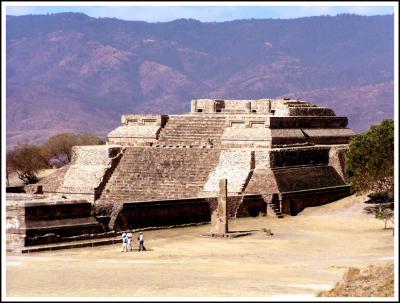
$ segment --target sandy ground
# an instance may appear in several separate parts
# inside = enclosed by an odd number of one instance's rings
[[[149,231],[145,232],[147,252],[120,252],[120,245],[116,245],[20,255],[7,255],[6,270],[6,296],[79,297],[217,297],[278,297],[300,299],[315,296],[320,291],[332,288],[349,266],[364,267],[370,264],[383,264],[394,259],[394,239],[391,229],[383,230],[383,222],[362,213],[365,197],[351,196],[331,204],[307,209],[295,217],[286,217],[282,219],[267,217],[247,218],[231,220],[229,227],[231,231],[255,231],[251,236],[229,239],[202,237],[210,229],[210,225]],[[261,228],[271,228],[274,235],[269,237],[262,233]]]

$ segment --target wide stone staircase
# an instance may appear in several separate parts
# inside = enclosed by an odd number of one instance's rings
[[[220,151],[217,149],[187,148],[127,147],[120,161],[113,174],[107,183],[98,202],[118,202],[141,201],[160,199],[167,199],[197,197],[201,191],[207,179],[209,174],[217,165]]]
[[[197,146],[209,145],[210,139],[213,146],[220,147],[220,139],[225,128],[225,117],[221,116],[217,117],[202,115],[181,115],[179,116],[170,116],[170,117],[166,125],[162,130],[159,136],[159,140],[156,144],[169,146],[184,145],[196,147]]]

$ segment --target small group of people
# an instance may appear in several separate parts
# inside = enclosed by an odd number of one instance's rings
[[[124,232],[122,235],[122,252],[132,251],[133,249],[132,245],[133,233],[132,231],[127,231],[129,232]],[[143,232],[140,232],[138,237],[139,245],[138,251],[142,251],[146,250],[145,246],[144,245],[144,237]]]

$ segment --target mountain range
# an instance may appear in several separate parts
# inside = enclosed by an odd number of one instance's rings
[[[251,19],[222,22],[202,22],[191,19],[180,19],[170,22],[150,23],[138,21],[126,21],[113,18],[93,18],[81,13],[60,13],[45,15],[6,16],[6,128],[7,148],[26,141],[40,143],[56,133],[69,131],[95,134],[103,137],[120,123],[120,115],[127,113],[181,113],[190,111],[190,100],[201,98],[244,99],[285,97],[298,98],[332,108],[337,115],[349,117],[349,127],[358,132],[366,131],[369,127],[385,118],[394,118],[394,15],[362,16],[349,14],[288,19]]]

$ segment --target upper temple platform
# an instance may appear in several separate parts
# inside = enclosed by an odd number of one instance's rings
[[[331,109],[324,107],[320,107],[309,102],[298,100],[293,100],[286,98],[284,99],[267,99],[245,100],[233,100],[211,99],[199,99],[191,101],[191,113],[203,114],[207,113],[234,114],[255,114],[279,116],[335,116],[335,113]]]
[[[347,117],[337,117],[332,109],[325,107],[321,107],[306,101],[284,98],[286,99],[225,100],[219,99],[197,99],[191,101],[191,112],[179,115],[123,115],[121,120],[122,125],[109,133],[109,143],[127,146],[159,146],[164,147],[195,146],[230,147],[275,147],[295,145],[338,144],[347,144],[354,133],[351,129],[347,128],[348,121]]]

